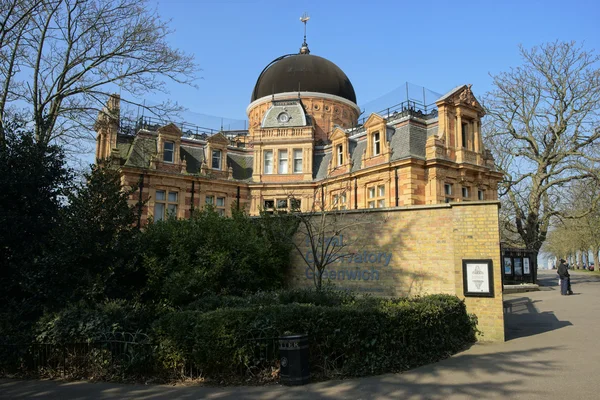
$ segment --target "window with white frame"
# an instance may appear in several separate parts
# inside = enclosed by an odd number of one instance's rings
[[[367,187],[367,194],[368,200],[367,204],[368,208],[385,208],[385,185],[376,185],[378,186]]]
[[[279,150],[278,153],[279,162],[278,165],[278,173],[281,174],[287,174],[288,172],[288,154],[287,150]]]
[[[225,216],[225,210],[226,212],[225,205],[225,197],[216,197],[215,209],[218,214],[222,216]]]
[[[287,210],[288,206],[288,200],[286,199],[277,199],[276,202],[276,208],[279,210]]]
[[[342,166],[344,162],[343,149],[343,145],[339,144],[341,145],[338,145],[336,150],[337,160],[337,166]]]
[[[212,169],[221,170],[221,160],[222,154],[221,150],[212,150]]]
[[[155,194],[154,215],[154,221],[164,220],[170,217],[176,218],[177,216],[178,192],[175,192],[163,190],[156,190]]]
[[[294,173],[302,173],[303,171],[303,166],[302,149],[294,149],[293,155],[294,159],[293,170]]]
[[[163,143],[163,161],[169,163],[173,163],[174,161],[174,142],[171,142],[167,141]]]
[[[373,156],[376,156],[380,154],[381,152],[381,147],[380,132],[376,132],[372,134],[373,146]]]
[[[216,198],[212,195],[206,195],[205,198],[205,204],[207,205],[214,206],[215,204],[214,199]]]
[[[343,193],[334,194],[332,198],[332,208],[336,210],[346,210],[347,208],[347,197],[346,192],[341,192]]]
[[[273,151],[271,150],[267,150],[265,151],[264,152],[264,173],[267,174],[273,174]]]

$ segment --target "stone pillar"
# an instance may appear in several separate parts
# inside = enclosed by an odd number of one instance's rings
[[[473,122],[473,134],[474,146],[474,150],[477,154],[481,152],[481,139],[479,127],[479,123],[476,119]]]
[[[457,124],[456,130],[457,134],[457,138],[456,142],[459,149],[463,148],[465,145],[465,143],[463,143],[462,137],[462,120],[461,113],[460,109],[457,108],[456,112]]]

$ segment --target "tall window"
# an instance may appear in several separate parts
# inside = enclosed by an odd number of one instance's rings
[[[272,174],[273,172],[273,151],[271,150],[267,150],[269,151],[264,151],[264,173],[267,174]]]
[[[485,197],[485,194],[484,190],[478,190],[478,200],[483,201]]]
[[[342,145],[338,145],[337,148],[337,166],[342,166],[344,162],[343,151],[343,147]]]
[[[173,163],[174,161],[174,142],[164,142],[163,147],[163,158],[164,162]]]
[[[346,210],[347,208],[347,197],[345,192],[344,192],[337,194],[333,195],[332,204],[332,208],[336,210]]]
[[[215,209],[219,215],[224,216],[225,216],[225,197],[216,197],[216,204]]]
[[[157,190],[155,194],[154,217],[154,221],[158,221],[163,220],[170,217],[177,217],[177,211],[178,193],[169,191],[161,190]]]
[[[294,152],[294,157],[293,172],[296,173],[302,173],[303,169],[302,166],[303,162],[302,155],[302,150],[300,149],[295,149]]]
[[[367,204],[368,208],[385,208],[385,185],[378,185],[367,188],[367,192],[368,202]]]
[[[279,150],[278,153],[279,160],[278,169],[278,173],[281,174],[287,174],[288,172],[288,155],[287,150]]]
[[[469,198],[469,188],[467,187],[462,187],[462,197],[466,199]]]
[[[449,184],[447,183],[445,184],[444,185],[445,201],[446,203],[450,203],[453,199],[453,195],[452,184]]]
[[[461,130],[462,138],[462,147],[465,148],[467,147],[468,128],[468,124],[467,123],[463,123],[462,126],[462,132]]]
[[[212,169],[221,170],[221,150],[213,150],[212,153]]]
[[[380,132],[375,132],[373,135],[373,156],[376,156],[380,154],[382,152],[381,151]]]

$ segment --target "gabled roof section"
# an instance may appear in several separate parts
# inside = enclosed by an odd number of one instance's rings
[[[340,139],[346,138],[347,134],[345,130],[344,130],[338,126],[336,126],[331,136],[330,137],[330,141],[334,141]]]
[[[436,99],[436,103],[442,102],[450,98],[455,94],[457,93],[462,89],[466,88],[467,86],[468,85],[464,84],[454,88],[445,94],[437,100]]]
[[[483,115],[485,111],[472,92],[471,88],[471,84],[467,85],[463,85],[455,88],[446,94],[436,101],[436,105],[440,106],[442,104],[448,103],[452,103],[455,105],[461,105],[469,107],[478,111],[481,116]]]
[[[386,120],[381,116],[380,115],[375,113],[371,113],[371,114],[368,118],[363,125],[366,129],[367,128],[381,123]]]
[[[170,137],[181,137],[182,133],[180,129],[173,123],[170,123],[166,125],[157,129],[158,134]]]
[[[207,138],[207,143],[227,146],[229,144],[229,140],[220,132],[219,132]]]

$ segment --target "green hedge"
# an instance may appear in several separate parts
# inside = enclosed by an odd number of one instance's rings
[[[466,313],[465,303],[453,296],[436,295],[416,299],[368,300],[355,299],[350,303],[332,306],[293,303],[293,304],[256,305],[234,308],[223,308],[208,312],[190,311],[173,312],[162,317],[155,326],[155,334],[160,343],[161,358],[166,365],[190,363],[208,378],[237,376],[247,379],[277,375],[271,373],[278,368],[277,349],[269,346],[269,340],[261,341],[256,338],[274,338],[286,334],[307,333],[309,337],[311,373],[319,377],[360,376],[400,371],[442,359],[464,348],[475,340],[475,320]],[[257,343],[267,347],[257,348]]]
[[[354,293],[345,291],[337,290],[333,287],[320,290],[310,289],[288,289],[276,291],[258,292],[244,296],[207,295],[191,303],[184,310],[189,310],[206,312],[224,308],[233,308],[257,306],[280,305],[297,303],[302,304],[309,304],[321,306],[336,306],[353,304],[357,301],[357,297]],[[367,297],[361,297],[361,304],[368,302]],[[379,301],[376,298],[371,301]]]

